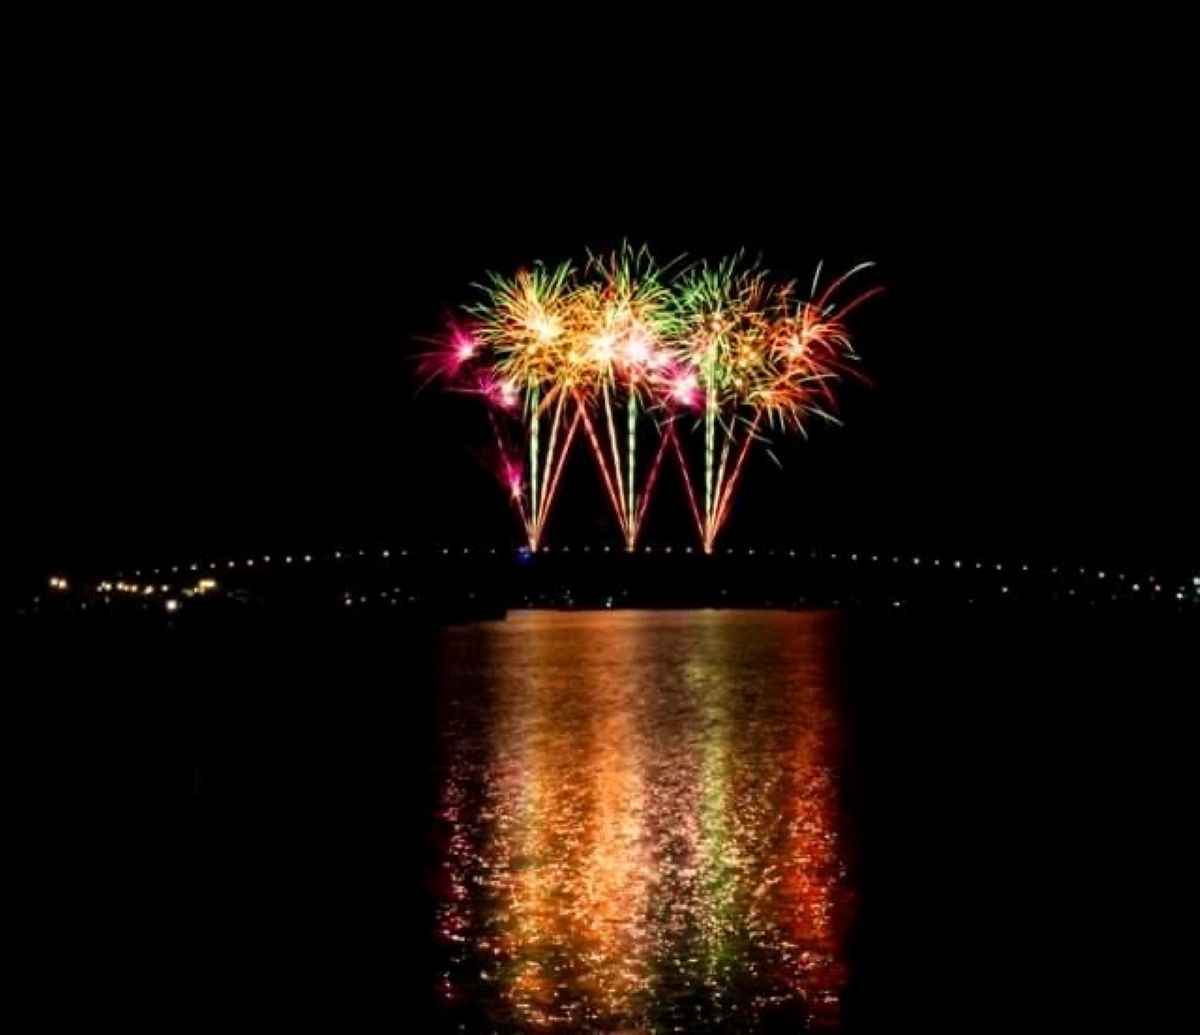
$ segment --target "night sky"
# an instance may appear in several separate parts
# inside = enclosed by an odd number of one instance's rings
[[[617,84],[584,75],[592,90],[507,65],[475,80],[374,68],[309,76],[196,62],[187,75],[110,69],[45,78],[22,96],[16,299],[9,337],[10,492],[17,573],[198,558],[243,551],[397,542],[518,541],[503,493],[477,459],[487,440],[477,407],[433,390],[418,393],[413,357],[484,272],[632,241],[648,243],[659,257],[761,253],[769,269],[806,278],[820,258],[834,271],[870,258],[886,291],[853,324],[871,383],[845,392],[841,428],[815,428],[810,441],[781,443],[782,468],[756,456],[727,539],[1177,565],[1195,563],[1195,164],[1181,68],[1170,56],[1009,52],[988,62],[969,50],[950,58],[919,53],[872,78],[801,73],[766,83],[751,72],[710,82],[701,70]],[[550,541],[619,541],[581,449],[549,532]],[[674,474],[666,473],[646,531],[647,542],[691,541]]]

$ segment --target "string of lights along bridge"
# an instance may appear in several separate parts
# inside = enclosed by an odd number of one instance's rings
[[[573,441],[586,440],[627,551],[635,551],[655,486],[668,457],[677,465],[702,550],[711,554],[729,514],[751,448],[775,433],[803,433],[810,418],[834,420],[835,385],[857,360],[845,319],[880,288],[851,293],[847,286],[872,264],[862,264],[825,282],[819,265],[809,285],[777,278],[739,255],[716,262],[658,264],[647,249],[626,245],[611,253],[553,265],[538,264],[509,276],[493,274],[479,287],[481,298],[465,308],[435,352],[422,358],[431,378],[484,400],[494,441],[497,472],[519,518],[530,551],[540,548]]]
[[[769,571],[773,580],[772,599],[781,603],[836,603],[868,598],[898,606],[919,595],[920,586],[936,584],[937,597],[968,602],[1040,599],[1094,603],[1129,601],[1192,607],[1200,605],[1200,574],[1121,570],[1083,565],[1035,563],[927,555],[777,547],[725,547],[709,555],[689,545],[643,545],[636,552],[646,563],[682,565],[681,573],[705,574],[719,562],[723,575]],[[474,585],[515,564],[519,568],[556,562],[562,576],[586,578],[589,571],[611,572],[604,556],[625,552],[610,545],[566,544],[541,547],[537,553],[494,546],[386,547],[232,557],[121,571],[112,576],[92,579],[58,574],[48,577],[49,597],[75,606],[160,608],[172,614],[202,601],[217,600],[286,576],[328,578],[338,587],[330,596],[343,605],[418,603],[432,580],[444,588],[448,581]],[[822,574],[834,589],[823,598],[806,596]],[[571,605],[573,598],[569,589],[561,599],[539,598],[543,602]],[[779,596],[779,586],[790,587],[791,596]],[[540,602],[531,597],[512,602]]]

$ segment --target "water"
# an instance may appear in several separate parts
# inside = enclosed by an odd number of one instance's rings
[[[814,1030],[836,1030],[847,972],[845,938],[853,913],[838,787],[842,740],[836,696],[839,619],[832,613],[732,612],[534,612],[515,613],[507,622],[450,629],[441,635],[436,668],[444,700],[445,779],[440,789],[441,868],[436,911],[444,965],[439,984],[448,1012],[473,1027],[498,1031],[734,1031],[807,1020]]]
[[[1200,903],[1196,894],[1194,697],[1200,676],[1197,626],[1125,610],[981,612],[947,608],[879,613],[687,612],[513,613],[507,621],[433,631],[397,621],[261,620],[154,636],[125,626],[16,638],[13,688],[8,699],[14,942],[22,948],[12,985],[30,991],[39,1016],[68,1028],[109,1016],[136,1030],[243,1026],[435,1032],[803,1030],[803,1023],[842,1032],[1173,1031],[1192,1007]]]

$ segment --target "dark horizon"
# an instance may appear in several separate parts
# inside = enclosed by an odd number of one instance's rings
[[[741,248],[780,272],[806,279],[819,259],[832,271],[869,259],[885,292],[852,320],[870,386],[848,386],[840,411],[844,427],[814,427],[810,442],[780,442],[781,468],[757,455],[726,534],[731,544],[793,543],[1186,568],[1200,559],[1189,506],[1199,435],[1190,399],[1195,359],[1188,342],[1192,171],[1169,65],[1133,85],[1097,80],[1084,89],[1048,81],[1024,96],[995,94],[982,72],[956,97],[866,85],[815,127],[780,95],[759,107],[718,109],[671,121],[614,100],[588,122],[545,112],[532,133],[517,109],[477,111],[448,94],[407,100],[273,91],[253,78],[206,92],[49,91],[31,112],[30,225],[18,287],[31,316],[17,351],[16,574],[33,579],[53,568],[104,568],[220,554],[381,542],[518,541],[504,494],[475,458],[487,440],[472,401],[418,388],[414,357],[484,273],[634,240],[664,257],[714,258]],[[580,456],[551,529],[551,541],[618,541]],[[669,485],[652,505],[647,542],[692,541]]]

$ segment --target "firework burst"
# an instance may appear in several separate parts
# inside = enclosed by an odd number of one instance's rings
[[[674,450],[703,549],[710,553],[726,519],[750,449],[768,433],[804,432],[809,418],[833,419],[834,386],[856,359],[845,317],[879,288],[837,302],[847,281],[870,265],[858,266],[820,289],[820,266],[806,295],[792,282],[781,282],[739,255],[716,263],[659,265],[646,249],[625,245],[609,254],[589,255],[583,264],[536,265],[511,277],[492,275],[481,287],[481,299],[467,309],[471,322],[452,326],[441,350],[430,361],[434,374],[487,400],[503,480],[534,551],[541,542],[572,443],[582,427],[627,549],[634,550],[665,455]],[[693,478],[686,445],[678,431],[689,419],[700,435],[701,471]],[[654,428],[654,451],[649,465],[639,465],[639,440],[647,423]]]
[[[492,421],[505,478],[533,551],[539,546],[579,418],[569,405],[575,376],[569,358],[574,297],[578,290],[571,263],[550,267],[539,264],[510,278],[493,274],[482,288],[484,299],[468,310],[476,321],[476,334],[483,351],[490,359],[490,367],[481,384],[485,394],[504,411],[520,408],[527,431],[527,476],[523,476],[494,415]]]
[[[656,404],[664,378],[670,377],[676,315],[668,268],[660,267],[645,248],[635,250],[627,245],[608,255],[590,256],[585,272],[586,281],[576,296],[575,353],[584,373],[577,390],[578,405],[597,465],[628,550],[634,549],[668,441],[659,422],[659,444],[647,473],[639,486],[638,449],[639,412],[645,412]],[[617,414],[623,406],[625,420],[622,430]]]

